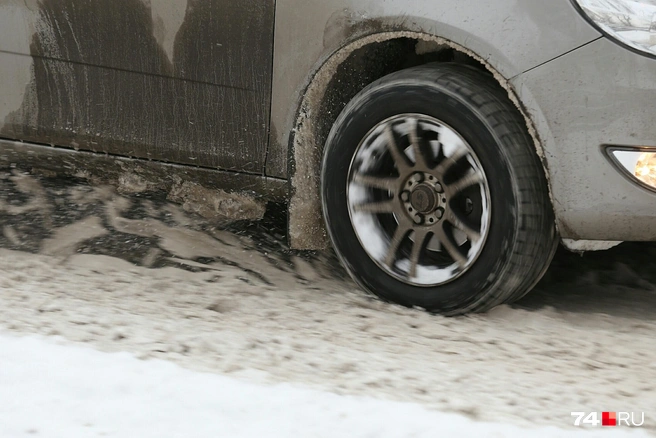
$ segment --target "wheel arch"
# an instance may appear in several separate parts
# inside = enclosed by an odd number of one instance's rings
[[[324,145],[333,124],[344,107],[357,93],[370,83],[390,73],[409,67],[436,61],[448,61],[474,65],[489,72],[500,86],[505,89],[511,101],[522,115],[538,156],[541,162],[549,188],[550,201],[553,209],[550,176],[541,139],[534,122],[508,79],[486,59],[467,48],[443,37],[415,31],[385,31],[364,36],[338,49],[319,66],[311,77],[299,104],[289,142],[288,176],[289,180],[288,231],[290,247],[297,249],[322,249],[330,246],[323,220],[320,193],[321,162]]]

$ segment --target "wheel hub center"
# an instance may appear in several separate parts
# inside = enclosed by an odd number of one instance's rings
[[[410,199],[410,203],[416,211],[422,214],[428,214],[433,212],[437,208],[439,201],[434,189],[425,184],[420,184],[411,192]]]
[[[438,223],[444,216],[447,206],[447,200],[445,196],[443,186],[438,180],[436,176],[429,173],[415,173],[406,180],[400,195],[405,211],[408,216],[415,224],[420,225],[432,226]]]

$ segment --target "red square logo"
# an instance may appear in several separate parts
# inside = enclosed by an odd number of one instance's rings
[[[616,412],[602,412],[602,426],[617,426]]]

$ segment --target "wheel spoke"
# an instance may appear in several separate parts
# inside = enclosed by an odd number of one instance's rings
[[[353,206],[353,208],[356,212],[371,213],[377,214],[382,213],[393,213],[395,205],[395,199],[390,200],[378,201],[361,204]]]
[[[439,224],[441,225],[436,226],[434,231],[437,238],[440,242],[442,246],[458,265],[462,268],[467,264],[467,258],[463,254],[444,229],[443,224]]]
[[[468,154],[467,150],[463,148],[458,148],[455,153],[448,157],[444,158],[440,164],[435,168],[435,173],[441,176],[445,175],[448,171],[464,157]]]
[[[409,134],[410,138],[410,142],[413,149],[415,162],[415,166],[421,169],[425,170],[429,170],[429,166],[421,146],[421,138],[419,134],[419,130],[420,128],[418,119],[413,119],[412,123],[412,127]]]
[[[396,259],[396,255],[401,244],[406,236],[411,229],[401,224],[398,225],[390,243],[386,257],[384,262],[389,268],[393,269]]]
[[[415,230],[414,237],[414,242],[411,253],[410,258],[410,269],[408,274],[410,278],[416,277],[418,262],[419,264],[419,258],[424,247],[426,240],[430,233],[424,229]]]
[[[398,178],[379,177],[369,176],[360,174],[356,174],[354,180],[355,183],[361,185],[387,191],[393,193],[393,194],[397,192]]]
[[[456,213],[452,211],[447,217],[448,222],[461,231],[465,233],[469,241],[474,243],[478,241],[481,237],[480,232],[474,229],[465,223]]]
[[[476,152],[459,132],[434,117],[414,112],[402,112],[378,122],[361,141],[351,159],[345,196],[349,214],[350,223],[366,255],[376,266],[380,275],[387,275],[404,284],[420,287],[436,287],[447,283],[466,273],[483,250],[490,229],[491,193],[487,178]]]
[[[406,155],[399,150],[394,132],[392,127],[390,124],[386,124],[385,131],[388,139],[387,146],[389,151],[401,176],[403,176],[410,171],[410,166],[407,159]]]
[[[475,172],[467,175],[455,182],[446,186],[450,196],[456,196],[464,190],[474,185],[480,184],[484,182],[484,178],[479,172]]]

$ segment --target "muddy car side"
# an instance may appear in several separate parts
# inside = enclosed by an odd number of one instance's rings
[[[609,158],[607,146],[642,149],[656,143],[656,132],[650,111],[656,89],[654,58],[627,49],[605,36],[570,1],[544,2],[537,0],[379,2],[283,0],[239,3],[215,0],[164,1],[0,0],[0,104],[1,160],[7,165],[22,165],[111,182],[126,191],[166,190],[177,201],[204,199],[210,192],[262,207],[267,200],[288,200],[290,244],[297,249],[321,249],[331,243],[357,283],[388,300],[450,314],[484,310],[528,293],[545,271],[559,240],[576,250],[602,249],[623,240],[652,240],[656,234],[654,195]],[[246,208],[248,218],[257,218],[263,208]]]

